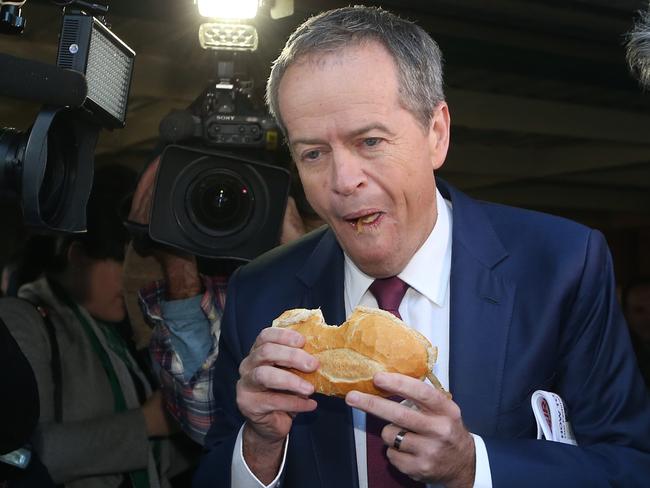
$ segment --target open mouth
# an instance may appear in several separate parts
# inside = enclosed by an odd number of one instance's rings
[[[356,229],[357,233],[361,233],[367,228],[371,227],[377,223],[383,213],[380,212],[369,213],[356,218],[348,219],[346,220]]]

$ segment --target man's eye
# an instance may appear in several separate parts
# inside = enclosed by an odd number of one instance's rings
[[[303,159],[306,160],[317,160],[321,153],[319,150],[310,150],[303,154]]]
[[[372,147],[376,146],[380,143],[381,139],[377,137],[373,137],[369,138],[365,138],[363,141],[363,144],[368,147]]]

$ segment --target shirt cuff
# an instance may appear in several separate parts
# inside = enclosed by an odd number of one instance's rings
[[[475,446],[476,467],[475,468],[475,478],[473,488],[492,488],[492,484],[491,473],[488,455],[486,447],[482,437],[474,434],[471,434],[473,438]]]
[[[288,442],[288,435],[285,443],[281,466],[275,479],[269,484],[265,485],[253,474],[244,460],[243,449],[243,432],[244,424],[239,431],[234,448],[231,469],[231,486],[241,488],[275,488],[279,485],[279,481],[284,468],[286,457]]]

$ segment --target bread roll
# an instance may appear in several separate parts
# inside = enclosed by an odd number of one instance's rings
[[[442,388],[432,372],[437,356],[437,349],[431,345],[427,338],[407,325],[392,314],[383,310],[357,306],[346,322],[339,326],[331,326],[326,324],[320,309],[294,309],[286,311],[273,321],[272,326],[294,329],[306,338],[304,350],[318,358],[320,362],[319,369],[311,374],[293,370],[292,372],[312,383],[318,393],[343,397],[348,392],[353,390],[385,396],[389,394],[374,387],[372,379],[376,372],[396,372],[423,380],[427,376],[436,387]]]

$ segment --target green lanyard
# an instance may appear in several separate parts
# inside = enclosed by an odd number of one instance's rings
[[[90,323],[84,315],[79,309],[78,305],[65,294],[61,292],[60,296],[68,307],[72,310],[78,320],[81,324],[90,342],[108,377],[114,400],[114,408],[115,412],[122,412],[128,409],[126,403],[117,375],[106,350],[102,346]],[[128,473],[134,488],[149,488],[150,484],[147,469],[139,469]],[[121,358],[126,361],[126,358]]]

